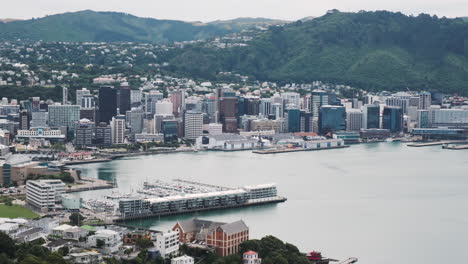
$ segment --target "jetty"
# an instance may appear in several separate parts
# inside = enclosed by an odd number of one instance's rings
[[[311,151],[316,151],[323,150],[338,149],[351,147],[348,145],[343,145],[341,146],[336,146],[321,148],[304,148],[300,147],[292,148],[275,148],[259,150],[253,151],[253,153],[258,154],[273,154],[288,153],[292,152]]]

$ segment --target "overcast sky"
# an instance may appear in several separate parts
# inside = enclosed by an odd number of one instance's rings
[[[321,16],[328,10],[336,8],[342,11],[381,10],[400,11],[407,14],[427,13],[450,17],[468,16],[468,0],[0,0],[1,4],[0,13],[0,18],[16,18],[25,19],[60,13],[90,9],[98,11],[116,11],[129,13],[139,16],[163,19],[172,19],[190,21],[206,21],[231,19],[238,17],[264,17],[288,20],[296,20],[308,16]]]

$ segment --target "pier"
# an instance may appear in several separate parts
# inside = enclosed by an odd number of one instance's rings
[[[465,144],[461,145],[447,145],[442,146],[443,149],[456,150],[464,150],[468,149],[468,144]]]
[[[347,148],[351,146],[345,145],[341,146],[336,146],[324,148],[298,148],[300,147],[294,148],[283,148],[271,149],[259,150],[253,151],[253,153],[258,154],[276,154],[293,152],[308,151],[314,151],[325,150],[336,149]]]
[[[106,189],[110,189],[114,188],[114,186],[111,182],[94,178],[81,178],[81,179],[77,181],[75,185],[70,185],[68,186],[70,187],[65,190],[67,193],[78,192],[93,190]]]
[[[427,142],[417,143],[409,144],[406,146],[411,147],[422,147],[433,146],[449,144],[465,143],[466,145],[468,142],[466,141],[437,141],[435,142]]]

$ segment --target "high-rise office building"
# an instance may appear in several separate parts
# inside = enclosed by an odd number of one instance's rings
[[[420,128],[429,128],[431,127],[430,118],[430,111],[428,110],[418,110],[417,113],[417,127]]]
[[[124,144],[125,136],[125,115],[118,115],[114,117],[113,117],[111,121],[112,145],[113,144]]]
[[[344,131],[346,128],[346,121],[345,123],[346,116],[345,107],[341,106],[336,106],[326,105],[320,107],[319,118],[319,130],[321,134],[325,134],[331,132]]]
[[[271,114],[271,99],[269,98],[262,98],[261,100],[260,98],[259,113],[261,115],[267,117]]]
[[[427,92],[421,92],[419,95],[419,105],[418,109],[421,110],[429,109],[431,105],[432,101],[431,97],[431,93]]]
[[[155,104],[155,114],[157,115],[168,116],[172,116],[173,114],[173,104],[168,100],[160,100],[162,101],[157,101]]]
[[[50,127],[67,127],[72,130],[74,129],[75,123],[79,121],[80,117],[80,107],[77,105],[50,105],[48,108],[48,123]]]
[[[387,106],[400,107],[405,115],[406,113],[407,115],[410,100],[409,98],[401,97],[390,97],[386,99],[386,104]]]
[[[109,123],[113,117],[117,115],[117,91],[114,87],[110,86],[101,86],[99,90],[98,111],[97,113],[99,122],[103,122],[109,124]]]
[[[179,123],[177,120],[171,119],[173,120],[164,120],[162,121],[161,130],[164,136],[164,142],[173,142],[178,140],[179,128]]]
[[[184,116],[184,130],[185,138],[193,140],[203,135],[203,114],[199,112],[189,111],[187,111]]]
[[[91,96],[91,91],[86,88],[81,88],[83,89],[76,90],[76,105],[83,107],[82,104],[82,100],[83,96]],[[94,108],[94,105],[93,106]]]
[[[313,132],[313,117],[312,113],[311,113],[306,110],[301,110],[300,115],[300,132]]]
[[[111,126],[105,123],[100,123],[96,126],[95,139],[95,144],[98,145],[105,145],[107,146],[112,144],[112,131]]]
[[[26,200],[29,205],[37,209],[41,210],[41,212],[45,213],[54,209],[56,205],[60,203],[62,194],[64,194],[66,185],[60,180],[28,180],[26,186]]]
[[[286,92],[281,94],[281,98],[283,99],[283,104],[286,105],[293,105],[298,108],[300,107],[300,95],[299,93],[291,92]]]
[[[132,135],[142,133],[143,129],[143,125],[144,113],[143,109],[139,109],[138,108],[130,110],[131,120],[130,131]]]
[[[173,115],[177,117],[180,117],[185,109],[185,90],[178,90],[176,91],[172,91],[170,95],[170,101],[172,102],[173,106]]]
[[[93,146],[94,142],[94,136],[96,128],[95,127],[95,123],[88,119],[81,119],[76,123],[74,144],[81,147]]]
[[[362,125],[364,129],[376,129],[380,128],[380,106],[377,104],[368,104],[363,106],[363,116]]]
[[[21,110],[21,111],[19,115],[19,129],[22,130],[29,130],[30,126],[30,113],[26,110]]]
[[[238,108],[237,106],[238,102],[238,98],[236,97],[222,97],[220,100],[220,106],[219,111],[220,117],[220,121],[223,125],[223,131],[229,133],[233,133],[237,132],[238,127],[237,122]]]
[[[346,111],[346,131],[352,132],[355,131],[360,131],[361,128],[363,128],[363,123],[362,125],[363,119],[363,113],[361,110],[357,109],[350,109]]]
[[[319,90],[316,90],[312,92],[312,101],[310,113],[311,112],[315,118],[319,116],[319,111],[321,106],[325,105],[329,105],[329,96],[327,92]]]
[[[402,131],[403,129],[403,110],[399,107],[394,107],[386,106],[383,111],[382,122],[383,129],[387,129],[391,131],[393,133],[397,133]]]
[[[131,109],[131,90],[127,83],[123,83],[119,88],[117,92],[117,106],[119,110],[119,114],[124,115],[127,111]]]
[[[288,128],[288,132],[292,133],[299,132],[301,131],[300,120],[301,122],[300,109],[298,108],[290,108],[286,110],[287,112]]]
[[[66,87],[62,87],[62,105],[64,105],[68,104],[68,88]]]
[[[47,127],[48,116],[48,112],[46,111],[42,111],[42,110],[40,111],[32,112],[31,115],[31,127]]]

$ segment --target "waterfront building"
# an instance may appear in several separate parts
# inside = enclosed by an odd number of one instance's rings
[[[125,134],[125,116],[123,115],[119,115],[117,116],[112,118],[111,123],[112,144],[124,144]]]
[[[222,134],[210,135],[206,136],[202,136],[196,139],[195,146],[199,149],[204,149],[223,150],[227,151],[232,150],[242,150],[253,149],[257,147],[258,140],[244,137],[237,134],[224,133]]]
[[[334,133],[333,138],[337,139],[341,139],[343,140],[345,144],[353,144],[360,143],[360,133],[358,132],[352,132],[346,131],[348,132],[340,132]]]
[[[363,118],[362,125],[364,129],[379,129],[380,127],[380,106],[377,104],[368,104],[363,106]]]
[[[350,132],[353,131],[360,131],[361,128],[363,128],[363,123],[362,125],[363,119],[363,113],[361,110],[357,109],[350,109],[346,111],[346,131]]]
[[[185,138],[193,140],[203,135],[203,115],[201,112],[189,111],[185,113],[184,118],[184,132]]]
[[[243,264],[261,264],[261,258],[258,257],[258,253],[253,251],[250,251],[243,253]]]
[[[26,200],[29,205],[43,212],[47,212],[54,209],[56,205],[61,202],[62,195],[64,194],[66,185],[60,180],[28,180],[26,186]]]
[[[219,113],[220,117],[220,121],[223,125],[223,132],[228,133],[233,133],[237,132],[238,128],[237,121],[238,111],[238,98],[236,97],[222,97],[220,100]]]
[[[74,129],[75,123],[79,121],[80,117],[80,107],[76,105],[50,105],[48,108],[48,119],[49,117],[48,123],[50,127],[67,127],[72,130]]]
[[[93,146],[94,142],[94,138],[95,130],[96,130],[95,123],[87,119],[82,119],[76,124],[75,131],[74,129],[75,134],[74,145],[82,147]]]
[[[360,132],[360,137],[365,140],[367,141],[372,140],[383,140],[389,138],[391,135],[391,133],[389,129],[379,129],[375,128],[377,129],[362,129]]]
[[[164,142],[164,135],[162,134],[140,133],[142,134],[135,134],[135,142],[143,143],[152,142]]]
[[[325,134],[329,132],[344,131],[346,128],[346,124],[345,120],[346,118],[345,107],[341,106],[335,106],[328,105],[320,107],[319,118],[319,130],[321,134]]]
[[[401,108],[399,107],[390,107],[386,106],[383,111],[383,115],[382,119],[383,129],[387,129],[391,131],[393,133],[397,133],[402,131],[403,129],[403,112]]]
[[[301,120],[301,113],[299,108],[289,108],[291,109],[287,109],[288,130],[289,133],[300,132],[301,130],[300,122]]]
[[[169,232],[158,233],[156,236],[156,240],[155,245],[156,249],[160,252],[161,257],[165,258],[166,257],[173,256],[177,254],[179,249],[179,233],[176,231],[167,231]]]
[[[431,93],[427,92],[421,92],[419,95],[419,104],[418,109],[421,110],[425,110],[430,108],[431,106],[432,101],[431,97]]]
[[[194,264],[194,258],[191,257],[186,255],[185,255],[171,259],[171,264]]]
[[[418,121],[417,127],[420,128],[427,128],[431,127],[430,118],[430,111],[428,110],[418,110],[417,113],[417,123]]]
[[[432,127],[443,127],[441,126],[450,127],[468,127],[468,108],[456,109],[442,109],[434,107],[430,109],[430,123]]]
[[[452,128],[416,128],[411,132],[415,136],[420,136],[424,139],[427,140],[431,139],[444,140],[464,140],[468,139],[468,129]]]
[[[162,123],[161,127],[161,131],[164,136],[164,142],[173,142],[178,140],[179,130],[179,123],[177,120],[171,119],[173,120],[163,120]]]
[[[258,119],[252,120],[250,123],[250,131],[267,131],[274,130],[276,134],[282,131],[282,125],[283,121],[281,120],[273,120],[265,118],[260,118]]]
[[[101,122],[109,124],[113,117],[116,116],[117,112],[117,93],[116,89],[112,86],[101,86],[99,90],[98,109],[98,117],[99,122]]]

